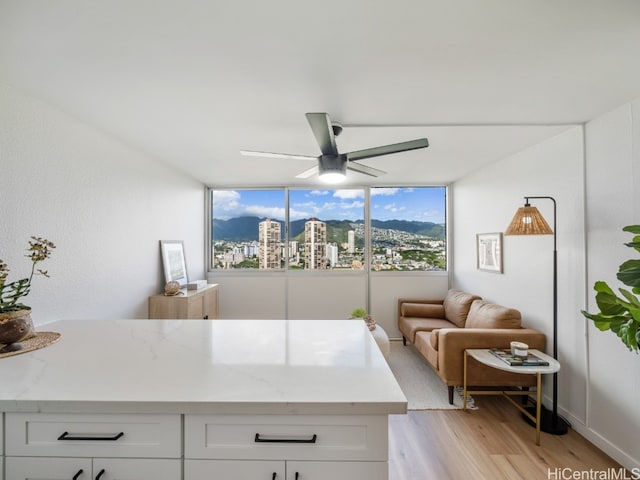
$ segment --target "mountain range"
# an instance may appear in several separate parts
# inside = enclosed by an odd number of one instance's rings
[[[247,241],[254,241],[258,239],[258,224],[266,219],[265,217],[249,216],[231,218],[227,220],[213,219],[212,226],[212,234],[214,240],[234,241],[238,242]],[[445,235],[445,225],[428,222],[397,220],[372,220],[371,225],[375,228],[396,230],[443,240]],[[327,224],[328,242],[345,242],[347,238],[347,232],[353,229],[352,223],[364,224],[364,220],[322,220]],[[304,224],[311,219],[301,219],[290,222],[290,239],[303,240]],[[282,232],[284,235],[284,221],[272,220],[280,223]]]

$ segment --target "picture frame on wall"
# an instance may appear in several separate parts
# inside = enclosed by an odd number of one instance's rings
[[[165,278],[165,282],[174,281],[178,282],[182,288],[188,284],[188,279],[183,241],[173,240],[161,240],[160,243],[161,253]]]
[[[481,233],[476,235],[477,239],[477,268],[482,271],[497,273],[503,273],[502,245],[503,235],[500,231],[495,233]]]

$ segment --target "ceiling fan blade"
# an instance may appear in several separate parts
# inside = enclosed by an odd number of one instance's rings
[[[377,177],[385,174],[386,172],[378,169],[354,162],[355,161],[349,161],[346,168],[354,171],[375,177]]]
[[[358,160],[406,151],[428,147],[429,145],[427,138],[420,139],[383,146],[351,152],[346,154],[350,162],[351,161]]]
[[[285,154],[270,152],[253,151],[245,150],[241,150],[240,153],[245,156],[254,156],[270,158],[280,158],[291,159],[308,160],[312,160],[317,161],[318,157],[299,155],[289,154]]]
[[[330,118],[327,113],[306,113],[307,120],[312,130],[323,155],[338,155],[337,147]]]
[[[308,178],[315,174],[318,174],[319,170],[318,166],[317,165],[313,167],[297,175],[296,174],[296,178]]]

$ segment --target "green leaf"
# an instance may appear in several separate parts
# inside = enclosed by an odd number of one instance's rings
[[[631,291],[620,288],[619,290],[623,298],[618,297],[608,285],[602,281],[596,282],[593,287],[596,292],[596,302],[601,311],[595,315],[582,310],[584,317],[592,320],[597,328],[602,331],[610,330],[617,335],[629,350],[638,353],[640,342],[640,298],[636,297],[640,294],[640,260],[632,259],[621,264],[618,271],[617,278],[627,286],[632,287]],[[624,231],[636,234],[632,242],[624,244],[640,252],[640,225],[631,225],[623,228]]]
[[[596,295],[596,302],[603,315],[618,315],[624,312],[624,307],[619,304],[618,298],[610,287],[604,282],[600,281],[595,283],[594,288],[598,293]]]
[[[635,249],[635,250],[640,252],[640,235],[638,235],[633,238],[631,242],[624,244],[627,246]],[[640,232],[640,231],[637,230],[640,228],[640,225],[632,225],[634,226],[630,226],[623,228],[623,231],[627,231],[633,233],[639,234]]]
[[[623,316],[614,316],[599,314],[592,314],[583,310],[581,312],[585,317],[594,321],[594,324],[599,330],[604,331],[611,329],[612,330],[617,329],[621,323],[627,321],[627,318]]]
[[[632,307],[640,308],[640,301],[637,297],[627,290],[620,288],[619,290],[624,297],[629,301],[629,308],[634,308]]]
[[[594,319],[594,324],[596,328],[597,328],[601,331],[606,331],[611,329],[611,322],[609,321],[595,321]]]
[[[638,344],[636,339],[638,332],[638,322],[632,319],[626,322],[622,322],[617,326],[616,331],[612,328],[617,334],[630,351],[638,351]]]
[[[626,285],[633,287],[640,287],[640,260],[635,259],[629,260],[620,265],[618,275],[617,273],[617,278]]]

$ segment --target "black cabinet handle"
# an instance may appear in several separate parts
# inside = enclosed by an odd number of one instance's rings
[[[95,480],[99,480],[104,474],[105,473],[105,469],[101,469],[100,471],[95,478]]]
[[[304,444],[316,443],[317,439],[317,435],[315,433],[311,438],[307,439],[283,438],[261,438],[261,433],[256,433],[255,436],[254,442],[259,443],[306,443]]]
[[[111,435],[99,436],[81,436],[69,434],[69,432],[65,432],[56,439],[58,440],[65,440],[76,441],[80,440],[87,441],[115,441],[121,438],[124,434],[124,432],[120,432],[116,434]]]
[[[295,480],[298,480],[299,476],[299,472],[296,472],[295,475]]]
[[[78,479],[83,472],[83,469],[80,469],[72,478],[72,480],[78,480]]]
[[[276,472],[273,472],[272,480],[276,480],[277,474]]]

